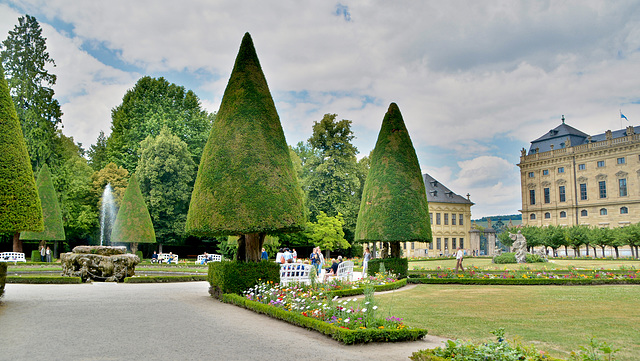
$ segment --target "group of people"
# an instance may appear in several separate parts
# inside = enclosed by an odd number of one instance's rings
[[[320,247],[315,247],[312,252],[310,256],[310,259],[311,265],[315,267],[317,271],[318,276],[325,262],[324,256],[323,255],[320,249]]]
[[[289,248],[280,248],[276,256],[276,263],[284,264],[285,263],[295,263],[297,260],[297,253],[295,249],[289,250]],[[264,248],[262,250],[262,259],[267,259],[264,257],[268,257]]]
[[[171,251],[170,253],[169,251],[169,255],[162,259],[159,259],[159,256],[157,252],[155,250],[151,258],[151,263],[159,263],[166,262],[167,264],[171,264],[175,262],[175,258]]]
[[[44,245],[40,245],[39,247],[39,251],[41,258],[41,262],[52,262],[52,259],[50,247],[48,246],[45,247]]]

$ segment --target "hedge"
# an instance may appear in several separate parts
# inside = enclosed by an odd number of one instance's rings
[[[407,277],[408,273],[408,258],[373,258],[368,263],[368,268],[367,275],[374,276],[379,271],[381,263],[384,263],[385,269],[387,272],[391,272],[397,275],[398,279],[402,279]]]
[[[280,264],[270,261],[252,262],[226,261],[224,262],[210,262],[207,280],[211,284],[210,293],[217,298],[223,294],[230,293],[241,294],[246,290],[258,284],[260,280],[265,281],[271,281],[278,284],[280,280]]]
[[[272,306],[253,301],[236,294],[222,294],[219,299],[223,302],[233,304],[277,319],[285,321],[294,325],[317,331],[347,345],[372,342],[389,342],[414,341],[422,338],[427,334],[427,330],[421,329],[403,329],[399,330],[383,329],[370,329],[352,330],[338,327],[320,320],[304,316],[295,312],[288,311]]]
[[[124,283],[163,283],[182,282],[203,281],[207,281],[207,275],[173,275],[169,276],[143,276],[127,277],[124,279]]]
[[[514,252],[507,252],[493,258],[492,262],[496,264],[516,264],[517,262],[516,257]],[[547,260],[536,254],[527,253],[525,256],[525,263],[540,263],[547,262]]]
[[[640,284],[640,279],[553,279],[536,279],[514,278],[495,279],[449,278],[411,278],[407,281],[412,284],[452,284],[475,285],[595,285],[618,284]]]
[[[7,265],[5,262],[1,262],[3,263],[0,263],[0,298],[3,296],[4,292],[4,287],[6,282],[7,270]]]
[[[79,284],[83,282],[80,277],[54,276],[44,276],[40,275],[36,276],[26,275],[22,275],[20,276],[7,276],[6,283],[21,284]]]
[[[346,289],[331,291],[327,293],[332,297],[336,296],[341,297],[347,297],[356,295],[360,295],[364,294],[364,288],[356,288],[352,289]],[[407,285],[407,279],[403,279],[395,282],[389,283],[382,285],[378,285],[374,286],[375,292],[379,292],[392,290],[401,288]]]

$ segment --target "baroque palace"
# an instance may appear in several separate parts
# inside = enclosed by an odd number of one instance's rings
[[[601,134],[589,135],[566,124],[563,115],[561,124],[532,142],[529,151],[522,149],[519,166],[521,171],[522,215],[523,225],[545,226],[550,225],[584,225],[615,228],[640,221],[640,135],[635,132],[633,126],[614,131],[609,130]]]

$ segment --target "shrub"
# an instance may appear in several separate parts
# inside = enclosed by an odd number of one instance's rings
[[[37,250],[32,250],[31,257],[31,262],[41,262],[41,256],[39,251]]]
[[[6,283],[21,284],[79,284],[83,282],[80,277],[53,276],[31,275],[20,275],[18,276],[7,276]]]
[[[206,275],[172,275],[170,276],[146,276],[126,277],[124,280],[125,283],[164,283],[181,282],[204,281],[208,280]]]
[[[5,283],[6,283],[7,265],[7,264],[3,262],[4,263],[0,263],[0,298],[3,296]]]
[[[333,291],[328,292],[329,296],[347,297],[364,294],[365,289],[361,287],[357,288],[344,289]],[[398,281],[382,285],[377,285],[373,286],[376,292],[380,292],[398,289],[404,287],[407,283],[407,279],[399,280]]]
[[[136,251],[136,254],[139,258],[141,262],[143,259],[143,252],[141,251]]]
[[[280,277],[280,265],[271,261],[253,262],[226,261],[224,262],[210,262],[207,280],[211,284],[210,292],[212,296],[218,298],[225,293],[230,293],[241,294],[248,289],[259,283],[259,280],[268,281],[279,283]]]
[[[375,258],[368,261],[368,266],[367,275],[371,276],[375,276],[376,273],[381,272],[380,267],[381,264],[384,264],[384,269],[396,275],[398,279],[402,279],[407,277],[408,273],[408,258]]]
[[[515,256],[515,253],[511,252],[507,252],[509,253],[504,253],[500,255],[493,258],[493,263],[500,264],[512,264],[517,263]],[[546,262],[546,260],[538,255],[532,254],[527,253],[525,259],[526,263],[539,263]]]

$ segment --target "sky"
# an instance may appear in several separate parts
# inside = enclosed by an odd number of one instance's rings
[[[64,0],[0,0],[0,40],[4,40],[24,13],[36,17],[42,27],[48,50],[56,65],[48,70],[58,76],[54,90],[63,112],[63,132],[88,149],[101,131],[110,134],[111,110],[120,104],[125,93],[143,76],[162,77],[197,93],[206,111],[217,112],[244,32],[251,34],[289,145],[309,139],[313,124],[329,112],[351,121],[360,158],[373,150],[385,112],[393,101],[399,106],[423,170],[460,195],[471,194],[473,218],[503,214],[517,214],[521,206],[519,160],[521,148],[529,148],[530,142],[560,124],[563,114],[568,124],[591,135],[640,124],[640,1],[489,1],[442,1],[298,0],[252,1],[186,0],[180,1],[148,0],[72,1]],[[620,111],[630,120],[621,119]]]

